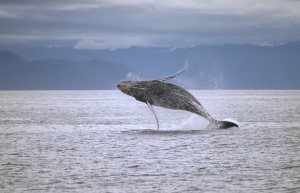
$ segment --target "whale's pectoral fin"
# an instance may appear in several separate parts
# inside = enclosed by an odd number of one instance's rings
[[[149,108],[154,115],[157,123],[157,130],[159,130],[159,121],[154,109],[152,105],[147,101],[146,102],[146,103]]]
[[[167,77],[165,77],[158,80],[161,81],[163,81],[161,82],[167,81],[171,79],[175,78],[180,75],[185,71],[187,70],[188,66],[188,61],[186,61],[186,62],[182,69],[181,69],[177,72],[174,74]]]

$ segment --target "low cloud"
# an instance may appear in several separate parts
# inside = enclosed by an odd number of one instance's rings
[[[135,46],[147,46],[147,44],[141,39],[137,37],[123,37],[117,36],[115,37],[111,36],[113,37],[108,37],[102,40],[96,40],[86,39],[80,40],[75,44],[74,49],[83,49],[98,50],[96,49],[105,50],[103,49],[112,50],[128,48]]]
[[[84,39],[86,40],[81,40],[76,43],[74,47],[76,49],[89,49],[93,50],[98,49],[105,49],[105,45],[104,42],[99,42],[99,41]]]
[[[5,10],[1,10],[0,8],[0,20],[1,18],[4,19],[2,18],[7,19],[13,19],[17,18],[17,14],[9,12]]]
[[[46,1],[30,0],[26,1],[0,1],[0,42],[11,43],[25,42],[29,44],[37,40],[50,43],[55,39],[55,44],[64,44],[60,41],[71,41],[75,49],[107,49],[112,50],[138,46],[182,47],[205,44],[240,44],[249,43],[253,44],[281,42],[300,41],[300,1],[284,0],[230,0],[226,1],[212,0],[208,1],[188,0],[184,1],[176,0],[166,0],[162,1],[150,0],[76,0],[71,3],[56,0]]]

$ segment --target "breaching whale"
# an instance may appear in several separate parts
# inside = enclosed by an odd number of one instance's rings
[[[165,82],[176,77],[185,71],[185,69],[182,69],[173,75],[160,79],[156,80],[142,81],[126,81],[120,82],[117,86],[122,92],[128,95],[133,97],[137,100],[141,102],[146,103],[154,115],[156,119],[157,124],[157,128],[159,131],[159,123],[158,118],[154,110],[153,106],[157,106],[170,109],[187,111],[198,115],[206,119],[217,128],[224,128],[237,127],[239,126],[235,123],[227,121],[220,121],[212,117],[204,108],[200,103],[193,95],[183,88],[177,85],[170,83]]]

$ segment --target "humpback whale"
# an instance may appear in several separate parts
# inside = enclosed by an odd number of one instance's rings
[[[219,128],[223,128],[238,127],[238,124],[228,121],[220,121],[214,118],[208,113],[197,99],[189,92],[183,88],[177,85],[170,83],[165,82],[174,78],[183,73],[187,69],[182,69],[173,75],[163,78],[157,80],[141,81],[132,81],[132,80],[120,82],[117,86],[119,90],[128,95],[133,97],[137,100],[141,102],[146,103],[154,115],[157,123],[157,128],[159,131],[159,122],[153,106],[157,106],[170,109],[187,111],[198,115],[208,120],[214,127]]]

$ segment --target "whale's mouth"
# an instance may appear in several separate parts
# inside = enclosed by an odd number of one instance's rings
[[[117,83],[117,87],[120,91],[122,87],[122,84],[120,82],[118,85]]]
[[[128,81],[122,81],[124,82],[119,82],[121,83],[117,84],[118,89],[122,91],[122,92],[126,92],[125,93],[129,91],[132,86],[132,84]]]

